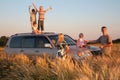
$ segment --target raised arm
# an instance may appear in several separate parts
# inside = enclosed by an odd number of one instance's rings
[[[96,40],[87,40],[87,43],[100,43],[100,40],[101,36]]]
[[[45,11],[46,12],[52,9],[53,8],[49,6]]]
[[[38,13],[39,11],[40,10],[36,7],[34,3],[32,3],[33,6]]]
[[[31,7],[30,5],[28,8],[29,13],[31,13],[30,9]]]
[[[88,43],[98,43],[98,40],[90,40],[88,41],[86,42]]]

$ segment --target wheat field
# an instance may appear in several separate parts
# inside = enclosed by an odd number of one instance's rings
[[[14,55],[16,54],[10,55],[5,54],[3,50],[5,48],[0,48],[0,80],[120,80],[120,44],[114,44],[112,48],[112,50],[111,57],[105,56],[101,57],[99,56],[95,57],[91,57],[87,59],[80,61],[74,61],[69,57],[65,60],[57,59],[59,58],[52,59],[47,56],[48,55],[43,55],[42,57],[38,56],[35,56],[29,57],[24,54],[20,54]]]

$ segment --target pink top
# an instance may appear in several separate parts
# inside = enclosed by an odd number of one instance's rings
[[[85,40],[81,38],[79,39],[78,39],[77,43],[77,47],[79,47],[85,45],[86,45]]]

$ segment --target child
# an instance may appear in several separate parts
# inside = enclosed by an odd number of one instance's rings
[[[34,21],[36,24],[36,17],[37,11],[34,9],[30,10],[31,6],[29,6],[29,12],[30,16],[31,26],[32,28]]]
[[[58,57],[65,58],[66,53],[69,51],[69,48],[67,44],[64,39],[64,36],[61,32],[58,36],[57,46],[59,50],[58,49],[57,55]]]
[[[33,33],[38,34],[40,34],[40,32],[37,28],[37,26],[36,22],[33,22],[33,26],[32,27]]]
[[[84,37],[83,33],[80,33],[79,35],[79,39],[77,41],[77,45],[76,43],[77,47],[82,48],[86,46],[86,41],[82,38]]]
[[[41,32],[45,31],[44,30],[44,18],[45,20],[44,16],[46,12],[52,9],[50,6],[48,9],[44,10],[42,5],[41,7],[40,5],[39,11],[37,8],[33,3],[34,8],[36,9],[39,14],[38,23],[38,29],[39,31],[41,27]]]

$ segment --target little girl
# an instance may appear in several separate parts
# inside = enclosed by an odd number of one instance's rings
[[[33,31],[32,32],[36,34],[40,34],[40,30],[39,32],[36,22],[33,22],[32,29]]]
[[[86,46],[86,41],[82,38],[84,37],[83,33],[80,33],[79,35],[79,39],[77,41],[77,45],[76,43],[77,47],[81,48]]]
[[[64,36],[61,32],[58,36],[58,40],[56,46],[57,44],[58,49],[57,56],[63,58],[61,59],[65,59],[67,54],[69,50],[69,47],[64,39]]]

